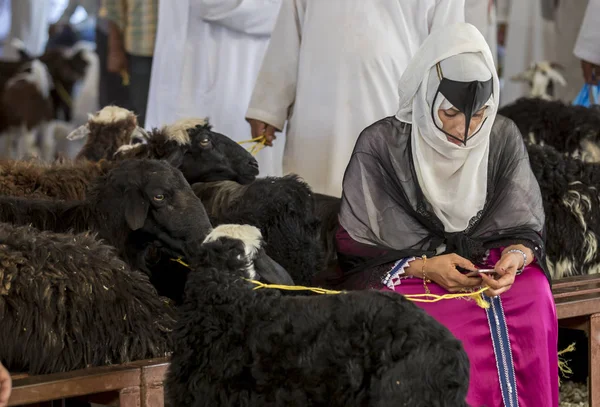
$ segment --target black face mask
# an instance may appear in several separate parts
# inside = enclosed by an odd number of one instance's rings
[[[468,132],[472,116],[480,110],[490,98],[493,92],[493,77],[484,82],[479,81],[465,82],[454,81],[443,77],[439,63],[437,65],[440,82],[431,106],[431,113],[436,127],[450,137],[462,143],[466,146],[468,138]],[[465,131],[464,138],[460,139],[446,132],[437,125],[434,114],[434,107],[438,94],[442,94],[453,106],[465,115]],[[487,118],[486,118],[480,127],[471,137],[475,136],[483,126]]]

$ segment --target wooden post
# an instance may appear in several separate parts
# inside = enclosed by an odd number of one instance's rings
[[[600,406],[600,314],[595,314],[590,316],[589,325],[589,380],[588,378],[589,386],[589,406]]]

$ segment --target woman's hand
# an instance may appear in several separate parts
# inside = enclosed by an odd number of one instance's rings
[[[477,272],[477,268],[468,260],[456,254],[448,254],[444,255],[436,256],[425,261],[425,277],[441,286],[450,292],[457,292],[467,288],[475,287],[481,285],[482,280],[478,275],[474,276],[469,276],[460,272],[455,268],[458,266],[471,271]],[[422,269],[423,259],[415,267],[411,267],[411,275],[418,277],[423,277]]]
[[[247,119],[251,127],[252,139],[257,138],[264,135],[266,140],[265,141],[266,146],[272,146],[273,141],[276,139],[275,132],[276,131],[275,127],[261,121],[254,119]]]
[[[8,404],[12,389],[12,382],[11,377],[9,373],[4,366],[0,362],[0,407],[6,407]]]
[[[523,256],[518,253],[511,252],[513,253],[505,253],[496,264],[494,268],[499,278],[497,280],[493,277],[481,273],[482,279],[485,284],[491,288],[484,293],[490,297],[495,297],[509,290],[514,282],[515,280],[517,270],[523,266]]]

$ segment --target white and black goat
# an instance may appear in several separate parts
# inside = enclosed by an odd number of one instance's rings
[[[553,100],[556,86],[559,85],[564,87],[568,84],[560,72],[561,66],[558,64],[547,61],[539,61],[541,62],[532,63],[527,70],[511,78],[512,81],[525,81],[530,87],[529,97],[534,98],[540,98],[546,100]]]
[[[175,322],[175,309],[167,299],[159,297],[145,274],[132,269],[116,256],[116,249],[103,243],[92,234],[61,234],[37,230],[30,226],[16,226],[0,222],[0,344],[0,359],[11,372],[25,372],[32,375],[62,372],[94,366],[117,364],[164,356],[171,351],[171,335]]]
[[[39,157],[40,152],[37,146],[37,131],[43,126],[53,119],[54,111],[54,106],[52,101],[51,92],[54,87],[54,82],[46,65],[37,59],[21,66],[17,73],[4,83],[4,87],[0,89],[0,158],[9,158],[20,159],[29,156]]]
[[[176,407],[262,405],[309,406],[465,406],[469,380],[469,361],[461,343],[445,328],[422,310],[399,294],[379,291],[358,291],[329,295],[305,296],[284,296],[276,289],[254,289],[255,285],[247,279],[260,275],[273,283],[285,284],[290,278],[280,269],[262,261],[260,232],[253,226],[221,225],[209,234],[199,252],[186,286],[185,303],[178,309],[178,320],[174,334],[174,349],[165,385],[168,400]]]
[[[0,138],[4,138],[0,144],[5,144],[0,151],[4,158],[21,158],[28,155],[38,156],[46,160],[53,160],[56,152],[56,143],[52,129],[48,125],[54,119],[63,119],[67,121],[71,120],[73,88],[81,80],[89,82],[86,75],[95,62],[93,51],[77,44],[72,48],[61,50],[51,50],[36,58],[25,56],[24,60],[16,62],[0,62],[0,88],[2,95],[0,99],[0,134],[4,133]],[[42,133],[41,143],[37,144],[37,131]],[[77,103],[76,108],[84,108]]]
[[[600,235],[600,196],[598,192],[600,188],[600,164],[584,162],[578,159],[565,156],[550,146],[529,145],[528,150],[531,167],[540,186],[546,217],[546,246],[548,266],[552,278],[557,279],[573,275],[595,274],[600,272],[600,253],[599,249]]]
[[[265,240],[267,253],[290,273],[296,283],[305,285],[311,284],[314,276],[324,269],[324,254],[319,238],[319,223],[315,213],[314,199],[311,190],[307,184],[294,175],[260,178],[247,185],[241,185],[232,181],[225,181],[193,184],[192,189],[202,201],[213,225],[237,223],[254,225],[259,228]]]

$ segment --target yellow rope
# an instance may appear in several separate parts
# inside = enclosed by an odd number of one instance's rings
[[[69,108],[72,108],[72,100],[70,94],[69,94],[61,83],[57,81],[55,84],[55,87],[59,96],[63,101]]]
[[[573,352],[575,349],[575,343],[572,343],[566,348],[558,352],[558,365],[560,374],[559,377],[559,385],[560,383],[560,376],[563,376],[564,378],[568,378],[570,374],[574,373],[568,365],[568,360],[560,356],[566,353]]]
[[[238,142],[238,144],[251,143],[255,143],[248,151],[253,155],[255,155],[266,146],[266,137],[263,133],[263,135],[251,139]]]
[[[408,294],[403,296],[412,302],[432,303],[447,299],[451,299],[470,298],[474,300],[479,307],[486,309],[490,307],[490,304],[480,295],[488,289],[485,287],[473,292],[463,293],[451,293],[442,295],[438,295],[429,293],[421,294]],[[276,289],[292,291],[311,291],[320,294],[344,294],[346,291],[329,290],[317,287],[294,286],[271,284],[266,284],[256,280],[246,279],[256,285],[255,290],[263,288]],[[171,259],[171,260],[181,264],[189,269],[189,265],[183,262],[181,258]]]

